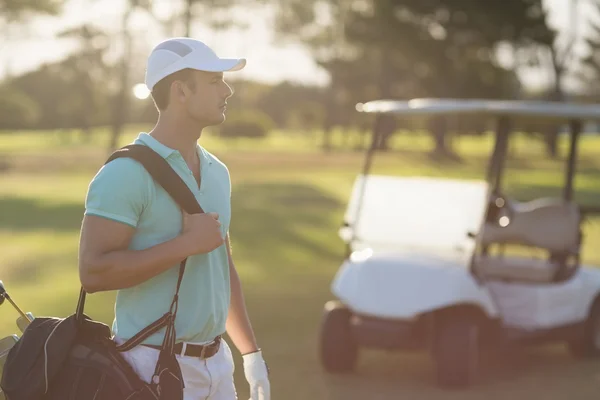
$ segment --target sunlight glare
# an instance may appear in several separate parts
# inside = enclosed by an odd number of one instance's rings
[[[133,93],[136,98],[142,100],[146,99],[149,97],[150,93],[145,84],[141,83],[137,84],[133,87]]]

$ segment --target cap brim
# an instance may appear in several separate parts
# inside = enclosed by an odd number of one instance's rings
[[[203,71],[212,72],[227,72],[238,71],[244,68],[246,64],[246,58],[242,58],[240,59],[219,59],[209,63],[202,63],[195,66],[189,66],[192,68]]]
[[[176,72],[186,68],[209,72],[223,72],[238,71],[242,69],[246,66],[246,58],[234,59],[216,59],[209,62],[203,61],[195,62],[192,60],[183,58],[176,62],[165,69],[159,74],[153,75],[152,79],[149,79],[148,75],[146,75],[146,85],[149,90],[152,90],[154,86],[158,82],[165,77]]]

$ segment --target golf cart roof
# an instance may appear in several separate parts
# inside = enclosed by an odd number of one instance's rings
[[[399,100],[377,100],[364,103],[358,103],[356,107],[357,111],[369,113],[388,113],[400,115],[427,115],[460,114],[486,114],[490,116],[531,117],[550,119],[600,121],[600,104],[583,104],[540,101],[510,100],[512,101],[496,100],[466,99],[437,99],[419,98],[405,101]]]

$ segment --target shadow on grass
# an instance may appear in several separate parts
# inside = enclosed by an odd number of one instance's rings
[[[232,235],[234,250],[269,273],[269,280],[243,285],[248,308],[257,337],[272,370],[271,380],[273,397],[291,400],[310,399],[349,400],[405,398],[427,400],[458,399],[465,400],[485,398],[489,400],[543,398],[547,400],[570,398],[585,399],[600,389],[597,379],[598,363],[575,362],[563,352],[557,353],[530,352],[507,356],[508,360],[487,370],[481,382],[471,389],[452,393],[436,388],[434,368],[426,354],[419,355],[387,354],[383,352],[361,351],[356,372],[345,376],[335,376],[324,372],[319,364],[318,353],[319,328],[324,303],[331,298],[328,287],[338,264],[338,240],[336,231],[344,205],[312,186],[295,183],[246,183],[234,186]],[[31,200],[10,197],[0,199],[0,219],[2,226],[17,229],[47,228],[64,230],[77,228],[83,207],[72,204],[46,206]],[[38,315],[67,315],[73,312],[79,289],[74,268],[68,284],[69,289],[39,305],[27,303],[27,297],[22,298],[28,309]],[[112,320],[114,296],[112,292],[89,295],[87,311],[91,317],[110,324]],[[240,398],[249,398],[240,355],[234,350],[236,366],[235,378]],[[518,198],[526,198],[556,189],[544,186],[515,187]],[[308,263],[313,268],[301,275],[294,273]],[[583,193],[585,199],[592,199],[596,193]],[[293,259],[295,254],[304,254],[301,260]],[[13,314],[9,316],[11,330],[13,326]],[[48,280],[40,284],[51,285],[53,281]]]
[[[450,391],[437,387],[435,379],[435,366],[427,352],[390,353],[380,350],[361,349],[356,369],[352,373],[337,375],[325,372],[319,361],[319,333],[323,304],[330,296],[326,290],[327,279],[315,275],[306,280],[298,280],[297,285],[306,288],[306,294],[262,292],[257,287],[247,291],[249,310],[259,341],[263,344],[265,355],[272,369],[272,384],[273,396],[294,400],[309,399],[353,400],[406,398],[428,400],[445,400],[450,399],[471,400],[488,399],[493,400],[542,398],[558,400],[571,397],[587,399],[588,394],[600,389],[598,379],[598,362],[578,361],[569,356],[564,348],[553,351],[517,348],[488,357],[482,364],[479,378],[473,387],[464,390]],[[237,368],[236,381],[242,393],[246,394],[243,369]]]
[[[247,257],[253,261],[279,269],[295,263],[295,259],[290,259],[291,254],[305,253],[307,258],[334,259],[338,254],[331,244],[338,241],[336,229],[336,218],[343,208],[342,204],[312,186],[300,184],[264,183],[249,183],[234,186],[232,197],[232,221],[231,230],[234,252],[236,247]],[[323,235],[323,230],[329,232],[324,240],[320,239]]]
[[[417,398],[425,400],[459,399],[464,400],[486,398],[492,400],[506,399],[510,396],[523,400],[535,397],[557,399],[572,396],[583,398],[599,386],[589,381],[596,376],[597,364],[578,362],[570,358],[564,351],[549,353],[526,350],[487,361],[480,380],[473,388],[454,392],[445,391],[436,386],[434,365],[426,354],[388,354],[382,351],[362,351],[356,371],[347,375],[332,375],[323,371],[318,358],[319,334],[323,305],[330,298],[329,285],[336,266],[335,238],[322,242],[314,237],[319,229],[330,231],[334,236],[338,214],[343,206],[311,187],[285,184],[246,184],[234,190],[234,220],[233,225],[237,244],[248,257],[260,262],[263,267],[285,272],[280,276],[245,287],[249,311],[260,342],[264,344],[265,354],[272,369],[272,391],[274,397],[284,397],[291,400],[308,398],[315,399],[347,400],[360,399]],[[287,251],[294,246],[307,252],[315,265],[331,272],[330,276],[314,272],[291,279],[293,261],[286,258]],[[543,186],[533,187],[516,187],[518,198],[525,198],[552,193],[556,188]],[[236,380],[241,398],[247,398],[246,381],[237,358]],[[552,384],[543,384],[546,375],[551,376]],[[596,193],[582,193],[586,199],[591,199]]]
[[[501,367],[481,370],[479,379],[470,387],[460,390],[442,389],[436,385],[434,364],[424,355],[389,355],[377,353],[363,355],[364,361],[360,363],[356,372],[345,376],[324,375],[321,379],[325,382],[323,392],[327,399],[371,399],[406,398],[428,400],[476,400],[483,399],[496,400],[515,399],[522,400],[540,398],[556,400],[569,398],[586,399],[593,399],[600,386],[597,380],[597,363],[573,360],[567,355],[549,351],[543,352],[524,350],[521,354]]]
[[[0,197],[0,228],[15,231],[24,231],[40,229],[48,229],[58,231],[70,231],[79,229],[83,217],[84,205],[75,203],[46,204],[42,201],[24,197],[8,196]]]
[[[1,279],[12,284],[21,285],[38,283],[42,284],[57,271],[53,268],[48,268],[49,265],[59,265],[63,268],[72,268],[74,272],[77,267],[76,261],[65,263],[66,256],[62,254],[60,255],[49,256],[45,255],[31,259],[26,259],[19,262],[15,265],[10,267],[3,271]]]

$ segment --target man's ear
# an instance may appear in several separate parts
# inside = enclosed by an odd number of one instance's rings
[[[180,102],[185,100],[187,93],[188,88],[186,86],[183,82],[179,81],[175,81],[172,85],[172,96],[180,101]]]

